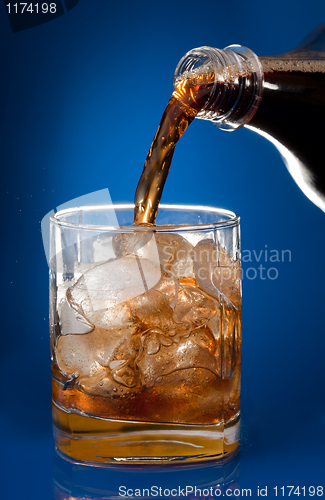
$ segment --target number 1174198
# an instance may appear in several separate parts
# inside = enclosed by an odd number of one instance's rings
[[[277,487],[277,486],[273,488],[275,493],[275,496],[310,496],[308,497],[315,496],[323,496],[323,486],[316,486],[318,487],[312,486],[307,487],[303,486],[302,487],[296,486],[287,486]]]
[[[44,14],[49,13],[53,14],[56,13],[57,7],[56,3],[35,3],[37,4],[29,3],[31,4],[25,3],[17,3],[13,4],[9,3],[6,6],[8,10],[8,14],[17,14],[30,13],[30,14],[34,13],[38,14],[39,12]]]

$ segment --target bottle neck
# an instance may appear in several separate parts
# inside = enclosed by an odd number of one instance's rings
[[[204,105],[196,117],[211,121],[220,129],[231,131],[241,127],[250,121],[257,110],[262,98],[264,75],[262,65],[256,54],[249,49],[239,45],[231,45],[222,50],[209,47],[202,47],[189,51],[180,61],[176,69],[174,77],[174,89],[185,80],[191,80],[206,74],[211,86],[211,91]]]

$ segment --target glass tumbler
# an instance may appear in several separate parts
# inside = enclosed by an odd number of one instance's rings
[[[78,461],[92,463],[139,463],[194,462],[221,458],[235,451],[239,443],[241,342],[241,282],[239,217],[232,212],[211,207],[167,205],[161,204],[156,225],[132,226],[134,205],[85,206],[63,210],[52,215],[50,246],[50,320],[54,438],[57,449],[64,455]],[[113,210],[118,225],[110,226]]]

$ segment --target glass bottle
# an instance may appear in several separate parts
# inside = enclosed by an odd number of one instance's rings
[[[249,49],[238,45],[231,45],[222,50],[209,47],[201,47],[190,51],[181,59],[176,69],[174,79],[174,89],[179,81],[192,76],[195,72],[211,74],[214,80],[210,96],[204,107],[196,117],[211,121],[220,129],[232,131],[243,126],[260,134],[272,142],[280,152],[291,175],[304,194],[318,207],[325,211],[325,156],[323,148],[324,132],[323,118],[325,114],[325,23],[309,35],[295,50],[276,56],[259,57]]]

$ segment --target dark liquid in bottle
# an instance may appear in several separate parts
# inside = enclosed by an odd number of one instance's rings
[[[325,60],[268,61],[261,60],[266,70],[264,74],[265,82],[262,100],[258,110],[248,125],[251,129],[266,134],[277,141],[282,145],[281,152],[286,159],[288,168],[295,181],[308,197],[320,207],[325,206],[325,157],[323,144],[324,140],[325,92]],[[268,71],[270,66],[276,68],[272,71]]]

